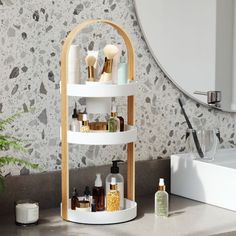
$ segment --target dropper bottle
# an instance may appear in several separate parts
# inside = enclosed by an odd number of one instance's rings
[[[80,128],[80,132],[89,132],[90,131],[88,117],[87,119],[87,114],[83,114],[82,126]]]
[[[120,132],[120,121],[117,117],[117,110],[115,105],[112,105],[111,115],[108,121],[108,128],[109,132]]]

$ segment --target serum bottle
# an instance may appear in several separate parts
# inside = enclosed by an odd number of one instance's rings
[[[117,112],[116,107],[114,104],[112,107],[111,116],[108,121],[108,128],[109,132],[120,132],[120,121],[117,117]]]
[[[159,181],[159,189],[155,194],[155,215],[161,217],[168,217],[168,194],[165,190],[164,178],[160,178]]]
[[[88,117],[87,119],[87,114],[83,114],[83,118],[82,125],[80,128],[80,132],[85,132],[86,133],[90,131]]]
[[[117,189],[117,186],[116,179],[117,178],[113,177],[112,176],[110,186],[110,190],[107,194],[107,211],[119,211],[120,209],[120,193]]]
[[[95,201],[96,207],[96,211],[101,211],[105,210],[105,193],[104,189],[102,185],[101,174],[96,174],[95,187],[94,185],[93,192],[93,198]]]

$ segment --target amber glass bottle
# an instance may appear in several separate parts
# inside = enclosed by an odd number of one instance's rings
[[[105,194],[104,189],[102,185],[101,174],[96,174],[95,187],[94,185],[93,192],[93,198],[95,202],[96,206],[96,211],[101,211],[105,210]]]
[[[78,205],[78,196],[76,188],[73,188],[73,192],[71,200],[71,208],[72,210],[76,210],[76,208]]]

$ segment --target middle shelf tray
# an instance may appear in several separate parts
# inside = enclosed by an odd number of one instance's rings
[[[67,132],[68,138],[68,143],[74,144],[95,145],[115,145],[128,143],[135,142],[137,138],[137,128],[134,126],[126,125],[125,127],[125,131],[121,132],[88,132],[90,133],[76,132],[69,131]]]

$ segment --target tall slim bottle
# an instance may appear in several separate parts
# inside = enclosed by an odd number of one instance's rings
[[[168,210],[169,206],[168,199],[168,194],[165,190],[164,178],[160,178],[159,181],[159,189],[155,194],[155,215],[157,216],[164,217],[168,217]]]
[[[104,189],[102,185],[101,174],[96,174],[95,187],[94,185],[93,192],[93,198],[95,201],[96,207],[96,211],[101,211],[105,210],[105,193]]]

